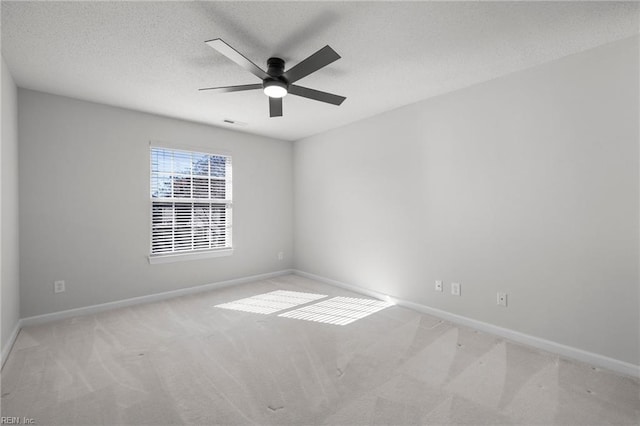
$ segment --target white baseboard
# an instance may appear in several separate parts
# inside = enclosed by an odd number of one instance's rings
[[[290,269],[284,270],[239,278],[208,284],[143,296],[67,310],[24,318],[19,320],[10,338],[1,351],[1,366],[5,366],[4,365],[21,329],[26,326],[41,324],[76,316],[92,314],[118,308],[163,300],[185,295],[198,293],[244,283],[272,278],[293,273],[294,271]]]
[[[191,287],[164,292],[94,305],[40,315],[28,317],[21,319],[21,327],[46,323],[57,320],[64,319],[76,316],[92,314],[108,310],[169,299],[175,297],[207,291],[244,283],[272,278],[293,273],[293,270],[288,269],[279,271],[250,276]]]
[[[249,282],[272,278],[292,273],[382,300],[391,301],[397,305],[438,317],[453,323],[463,325],[527,345],[563,356],[630,376],[640,378],[640,366],[598,354],[508,329],[413,302],[400,299],[368,289],[334,280],[302,271],[289,269],[279,271],[240,278],[149,295],[46,314],[24,318],[19,320],[9,340],[2,349],[1,356],[1,363],[3,367],[21,328],[25,326],[40,324],[81,315],[92,314],[118,308],[168,299],[179,296],[197,293]]]
[[[462,325],[511,340],[515,342],[523,344],[595,366],[605,368],[631,377],[640,378],[640,366],[605,356],[523,333],[441,310],[413,302],[400,299],[368,289],[334,280],[294,269],[294,274],[322,282],[382,300],[391,301],[398,305],[420,312],[435,316],[453,323]]]
[[[22,327],[22,320],[18,320],[12,333],[9,339],[2,349],[1,354],[0,365],[0,369],[3,367],[13,346]]]

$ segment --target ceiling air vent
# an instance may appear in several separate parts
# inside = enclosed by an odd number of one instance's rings
[[[229,119],[224,119],[223,122],[227,124],[235,125],[240,126],[245,126],[248,124],[244,122],[241,122]]]

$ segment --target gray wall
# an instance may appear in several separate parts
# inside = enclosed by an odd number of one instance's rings
[[[20,203],[21,315],[26,317],[193,286],[286,269],[292,267],[292,143],[265,138],[226,130],[27,90],[18,89]],[[234,185],[233,236],[235,251],[232,256],[154,265],[148,263],[150,227],[149,172],[149,140],[232,153]],[[53,295],[53,280],[66,280],[67,292]],[[278,260],[277,253],[282,250],[285,254],[284,260]]]
[[[19,294],[18,219],[18,135],[17,106],[17,88],[5,63],[2,58],[1,82],[1,124],[0,163],[0,242],[0,303],[1,315],[0,338],[1,348],[3,352],[8,349],[6,346],[10,337],[17,325],[19,318],[19,309],[20,303]]]
[[[632,363],[639,364],[639,246],[638,37],[634,37],[384,114],[294,144],[294,230],[295,264],[297,269]],[[509,293],[508,309],[496,306],[496,291]],[[450,282],[462,283],[462,297],[450,295]],[[445,293],[434,292],[434,280],[445,280]]]

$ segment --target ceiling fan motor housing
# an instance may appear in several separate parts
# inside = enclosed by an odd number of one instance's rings
[[[268,59],[267,64],[268,68],[267,73],[270,77],[263,79],[263,88],[277,86],[282,88],[288,92],[289,86],[287,79],[283,76],[285,61],[279,58],[273,57]]]
[[[268,58],[267,64],[268,68],[267,73],[272,77],[281,77],[284,72],[285,61],[280,58],[274,57]]]

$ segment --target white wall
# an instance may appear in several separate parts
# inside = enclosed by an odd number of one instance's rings
[[[297,269],[634,364],[640,364],[639,337],[639,243],[638,38],[634,37],[384,114],[294,144],[294,231],[295,265]],[[509,308],[496,307],[496,291],[509,293]],[[462,283],[462,297],[455,297],[448,292],[451,281]],[[446,292],[438,293],[432,290],[436,279],[445,280]]]
[[[27,90],[18,89],[20,202],[21,316],[26,317],[269,272],[290,268],[292,247],[292,143],[254,136],[212,127]],[[235,251],[233,256],[166,264],[149,265],[150,212],[149,189],[149,140],[232,153],[234,185],[233,236]],[[53,295],[53,280],[66,280],[67,292]],[[285,259],[280,261],[277,256],[279,250],[285,251]]]
[[[3,357],[8,349],[9,340],[17,325],[20,312],[19,285],[18,228],[18,135],[17,106],[17,88],[3,57],[1,72],[1,124],[0,163],[0,242],[0,306],[1,312],[0,341]]]

